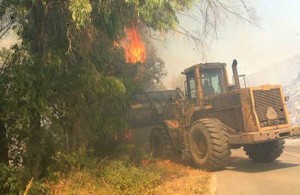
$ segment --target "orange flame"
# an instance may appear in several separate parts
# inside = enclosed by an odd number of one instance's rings
[[[130,29],[125,29],[125,38],[120,41],[120,45],[124,48],[125,54],[125,59],[127,63],[131,63],[134,64],[138,62],[144,63],[146,59],[146,51],[145,46],[141,39],[140,35],[136,29],[134,28],[128,28]]]

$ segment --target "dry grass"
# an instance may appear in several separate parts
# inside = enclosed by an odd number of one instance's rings
[[[167,177],[163,183],[157,189],[157,193],[155,193],[159,195],[178,194],[192,194],[205,195],[210,194],[210,180],[211,178],[210,173],[179,164],[169,161],[159,161],[157,164],[158,166],[163,167],[167,170]]]
[[[99,182],[99,180],[92,174],[88,172],[84,171],[78,172],[80,171],[78,171],[70,173],[66,178],[61,179],[57,182],[53,183],[48,183],[47,186],[49,190],[48,192],[49,194],[58,195],[80,195],[101,194],[115,194],[113,189],[111,189],[109,185],[105,185],[105,183],[103,182]]]
[[[80,195],[101,194],[105,195],[124,194],[155,194],[159,195],[176,194],[200,194],[204,195],[209,194],[210,174],[206,172],[175,163],[170,161],[165,160],[163,161],[158,161],[154,163],[146,163],[143,168],[138,169],[146,169],[150,167],[155,173],[159,172],[161,175],[159,182],[154,185],[146,185],[142,193],[140,190],[129,189],[124,189],[123,193],[114,186],[113,183],[109,183],[109,179],[91,172],[85,171],[74,171],[64,177],[60,175],[58,182],[46,184],[49,190],[49,194],[66,195],[76,194]],[[142,177],[150,176],[147,172],[144,176],[144,172]]]

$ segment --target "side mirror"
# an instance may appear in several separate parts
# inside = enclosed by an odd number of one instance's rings
[[[290,97],[289,96],[285,96],[284,98],[285,102],[289,101]]]

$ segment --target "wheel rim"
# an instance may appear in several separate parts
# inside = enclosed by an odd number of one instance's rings
[[[204,159],[206,157],[208,149],[207,144],[207,140],[206,140],[204,135],[200,132],[195,132],[193,136],[194,143],[193,144],[195,151],[199,158]]]

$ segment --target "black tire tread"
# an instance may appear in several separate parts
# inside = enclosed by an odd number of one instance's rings
[[[208,151],[208,156],[206,161],[204,164],[200,165],[196,163],[196,164],[199,168],[203,168],[210,171],[218,170],[224,168],[227,164],[229,160],[230,156],[229,138],[229,134],[227,130],[225,125],[222,124],[219,120],[211,118],[206,118],[204,119],[200,119],[196,121],[193,123],[193,127],[196,126],[200,129],[204,127],[207,130],[210,137],[209,143],[207,143],[211,145],[211,149],[212,150]]]
[[[281,140],[275,140],[263,143],[258,144],[248,145],[244,146],[244,150],[249,158],[256,162],[260,162],[264,163],[271,162],[275,160],[282,154],[284,148],[285,140],[283,139],[279,139]]]
[[[166,158],[170,157],[174,155],[174,151],[173,149],[171,137],[169,135],[166,128],[162,126],[157,126],[152,129],[151,138],[152,139],[153,139],[152,134],[155,132],[153,131],[157,131],[161,134],[163,142],[163,154],[160,156],[155,156],[153,153],[153,148],[154,148],[152,140],[150,141],[151,145],[151,155],[160,158]]]

